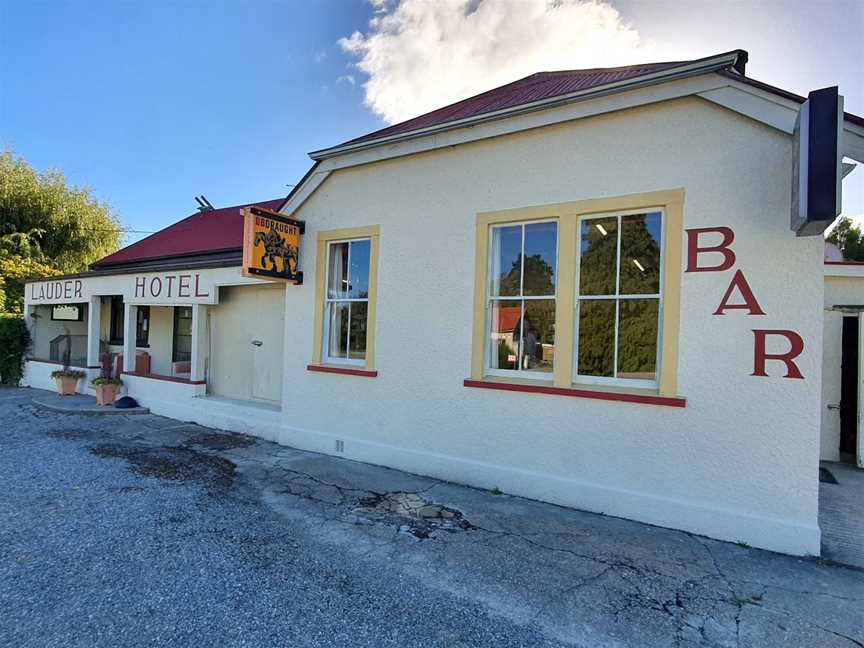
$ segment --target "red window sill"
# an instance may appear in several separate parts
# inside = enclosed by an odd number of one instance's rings
[[[682,397],[673,397],[650,394],[639,394],[589,389],[555,387],[550,385],[534,385],[496,381],[464,379],[464,387],[531,393],[539,393],[562,396],[657,405],[682,408],[686,406],[686,399]]]
[[[137,372],[131,372],[123,371],[120,375],[126,375],[157,380],[180,383],[184,384],[199,385],[206,384],[206,381],[194,381],[187,379],[172,376],[168,376],[156,374],[149,374]]]
[[[373,378],[378,376],[377,370],[356,369],[348,367],[341,367],[330,365],[324,365],[308,364],[306,370],[315,372],[330,373],[358,376],[362,377]]]

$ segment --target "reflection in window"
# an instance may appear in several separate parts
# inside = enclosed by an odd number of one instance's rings
[[[174,307],[173,339],[172,362],[183,362],[191,360],[192,322],[192,307]]]
[[[579,262],[576,376],[610,381],[657,381],[659,316],[661,298],[660,287],[662,214],[657,212],[582,218],[580,229]]]
[[[555,336],[555,298],[557,278],[557,222],[549,221],[493,227],[490,261],[490,276],[488,300],[490,316],[487,342],[489,346],[489,368],[494,370],[551,373],[553,368]]]
[[[327,268],[325,312],[324,358],[329,361],[346,362],[360,364],[366,358],[367,326],[371,241],[366,239],[329,243]]]

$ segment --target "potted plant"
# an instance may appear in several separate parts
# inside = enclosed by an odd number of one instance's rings
[[[109,377],[101,376],[96,378],[92,382],[96,391],[97,405],[103,406],[106,405],[113,405],[122,383],[121,379],[116,377]]]
[[[60,396],[71,395],[75,394],[78,381],[85,376],[85,372],[77,369],[71,369],[67,366],[64,366],[64,369],[53,371],[50,376],[56,380],[58,393]]]

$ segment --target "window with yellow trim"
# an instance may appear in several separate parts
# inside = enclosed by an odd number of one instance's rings
[[[315,334],[312,364],[337,365],[348,365],[355,368],[374,369],[375,319],[377,286],[377,268],[379,229],[377,225],[357,228],[319,231],[317,248]]]
[[[477,268],[471,377],[478,380],[485,378],[538,380],[553,383],[556,387],[584,386],[650,389],[664,395],[676,395],[681,261],[681,242],[683,235],[683,189],[485,213],[477,219]]]

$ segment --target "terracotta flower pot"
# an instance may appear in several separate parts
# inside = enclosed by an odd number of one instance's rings
[[[57,388],[59,396],[73,395],[76,393],[76,389],[79,378],[68,376],[62,376],[55,379],[57,384]]]
[[[115,400],[120,387],[120,385],[112,384],[102,384],[95,387],[96,393],[97,404],[101,406],[113,404]]]

